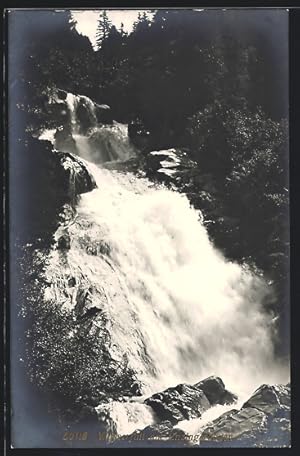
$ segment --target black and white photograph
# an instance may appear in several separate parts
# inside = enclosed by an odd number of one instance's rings
[[[289,10],[283,8],[200,8],[117,9],[83,9],[19,8],[7,10],[7,97],[9,261],[10,415],[11,448],[279,448],[291,447],[290,318],[289,72]]]

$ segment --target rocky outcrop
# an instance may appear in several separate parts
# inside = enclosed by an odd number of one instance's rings
[[[241,408],[228,411],[207,425],[202,432],[199,444],[196,438],[175,426],[178,421],[200,417],[203,412],[212,406],[219,404],[225,405],[236,401],[236,396],[225,389],[223,381],[218,377],[212,376],[193,385],[179,385],[174,388],[170,388],[147,399],[145,403],[153,408],[156,414],[158,422],[121,438],[130,442],[145,442],[151,439],[151,444],[156,441],[162,446],[164,441],[169,447],[176,441],[177,445],[209,447],[282,447],[290,445],[290,385],[262,385]],[[203,393],[197,396],[196,391]]]
[[[210,404],[203,391],[200,390],[193,386],[184,384],[181,384],[173,388],[170,388],[160,393],[155,394],[149,398],[145,400],[146,404],[152,407],[160,421],[169,421],[173,424],[175,424],[179,421],[183,420],[196,418],[201,416],[203,412],[210,408]]]
[[[221,378],[215,376],[211,376],[201,381],[194,385],[194,387],[204,392],[206,396],[209,401],[211,406],[218,405],[218,404],[223,405],[232,404],[237,401],[237,396],[226,389],[224,383]]]
[[[158,180],[169,182],[174,182],[179,179],[183,172],[185,174],[189,170],[195,169],[195,163],[188,157],[187,153],[183,150],[173,148],[168,150],[151,151],[146,157],[146,166],[147,172],[149,177],[154,177]]]
[[[56,152],[56,154],[58,157],[65,174],[65,178],[68,182],[66,192],[71,200],[76,196],[90,191],[96,188],[96,183],[93,177],[89,172],[84,162],[78,157],[70,153]]]
[[[11,214],[14,230],[13,234],[15,238],[22,239],[25,243],[41,238],[46,245],[51,241],[53,233],[58,225],[59,215],[64,204],[73,204],[78,195],[92,190],[96,185],[84,162],[74,155],[55,150],[49,141],[41,141],[28,134],[21,138],[17,138],[11,143],[12,157],[12,163],[16,164],[11,169],[11,180],[15,183],[15,191],[11,195]]]
[[[221,405],[234,403],[238,397],[226,390],[223,381],[217,377],[210,377],[201,381],[194,385],[182,384],[167,389],[161,393],[157,393],[145,400],[146,404],[152,407],[160,421],[167,420],[174,424],[179,421],[202,417],[200,416],[213,405],[221,404]]]
[[[253,446],[278,447],[290,445],[290,387],[281,385],[269,386],[271,385],[261,385],[239,411],[234,409],[222,415],[207,426],[203,432],[201,438],[201,445],[213,446],[220,445],[234,446],[238,445],[243,446]]]
[[[145,156],[142,166],[148,178],[165,183],[180,192],[185,194],[196,209],[203,210],[207,217],[208,221],[212,215],[214,220],[223,215],[222,208],[220,208],[216,202],[216,196],[217,192],[213,177],[212,175],[201,172],[197,163],[191,159],[191,152],[184,149],[173,148],[165,150],[152,151]]]
[[[290,398],[290,386],[277,385],[273,386],[267,385],[263,385],[258,388],[248,401],[243,405],[243,408],[254,408],[262,411],[267,414],[272,414],[276,413],[278,409],[283,408],[290,408],[291,403]]]
[[[53,87],[45,89],[41,96],[41,103],[38,121],[34,128],[40,132],[46,129],[55,129],[62,130],[64,134],[58,133],[59,140],[63,137],[64,145],[68,144],[65,140],[67,134],[71,131],[72,125],[72,115],[68,101],[68,92],[60,88]],[[90,128],[94,127],[97,123],[102,124],[111,124],[113,121],[113,115],[111,107],[106,104],[97,104],[85,95],[69,94],[76,99],[76,113],[78,133],[86,134]],[[69,147],[68,151],[73,152]],[[70,145],[72,148],[72,142],[70,141]]]

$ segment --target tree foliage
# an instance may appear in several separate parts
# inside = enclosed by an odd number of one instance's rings
[[[59,394],[71,403],[88,401],[94,398],[100,400],[105,397],[131,394],[131,389],[135,379],[133,371],[128,367],[126,357],[121,362],[113,359],[109,352],[109,334],[104,327],[97,330],[97,334],[91,330],[91,326],[85,326],[84,322],[77,320],[74,314],[64,310],[56,303],[51,304],[40,301],[30,306],[29,317],[32,323],[27,332],[27,339],[26,346],[27,352],[28,374],[31,380],[44,391]]]
[[[108,17],[107,12],[108,11],[104,10],[99,14],[99,18],[97,26],[96,37],[96,43],[99,50],[102,46],[103,42],[107,39],[110,33],[112,27],[112,23]]]

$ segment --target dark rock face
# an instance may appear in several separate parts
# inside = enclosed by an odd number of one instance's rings
[[[186,180],[186,177],[189,177],[189,171],[195,171],[195,162],[189,158],[185,150],[172,148],[167,150],[151,151],[146,157],[146,167],[149,177],[154,177],[159,180],[167,182],[175,182],[181,180]]]
[[[202,390],[205,394],[211,405],[212,406],[218,404],[222,405],[229,404],[236,402],[237,396],[225,389],[225,386],[221,378],[213,376],[201,381],[194,385],[195,388]]]
[[[248,401],[243,405],[243,408],[247,408],[251,407],[262,411],[267,414],[271,414],[276,412],[279,408],[284,407],[290,408],[291,404],[290,397],[290,386],[285,386],[279,385],[277,386],[263,385],[258,388]]]
[[[58,98],[62,100],[66,100],[67,96],[67,92],[66,91],[61,89],[57,89],[57,94]]]
[[[167,420],[174,424],[179,421],[201,417],[202,413],[211,407],[217,404],[221,405],[234,403],[238,397],[226,390],[223,381],[218,377],[213,376],[199,382],[194,385],[181,384],[167,389],[161,393],[157,393],[145,400],[146,404],[151,406],[158,418],[162,421]]]
[[[71,114],[67,101],[68,91],[53,87],[46,89],[41,97],[42,100],[40,117],[36,123],[34,129],[41,130],[48,128],[56,128],[59,126],[69,133],[72,127],[71,122]],[[103,124],[113,124],[113,115],[111,107],[105,104],[97,104],[84,95],[77,95],[76,117],[79,129],[78,133],[85,134],[98,123]],[[57,146],[59,149],[73,152],[71,140],[69,146],[67,149]],[[67,141],[63,137],[65,148],[67,145]],[[59,134],[59,140],[61,139]]]
[[[266,385],[262,385],[244,405],[240,410],[232,410],[222,415],[207,426],[201,437],[201,445],[214,446],[218,443],[222,446],[263,446],[267,447],[290,446],[290,389],[288,386],[278,385],[274,386]]]
[[[69,250],[70,248],[70,236],[66,233],[59,238],[57,242],[57,248],[61,250]]]
[[[263,412],[250,408],[246,410],[245,409],[237,410],[234,409],[222,415],[218,418],[209,426],[205,429],[201,437],[201,443],[206,440],[221,441],[232,440],[237,439],[244,434],[250,435],[254,431],[261,428],[264,424],[265,420],[265,415]]]
[[[49,141],[41,141],[27,134],[22,138],[16,138],[11,144],[12,156],[17,158],[11,161],[16,164],[11,170],[11,179],[16,182],[15,189],[11,197],[11,212],[13,231],[12,235],[26,243],[41,238],[46,245],[51,241],[53,233],[58,225],[60,212],[65,204],[73,204],[79,194],[90,191],[96,186],[83,161],[69,153],[57,152]]]
[[[158,418],[162,421],[167,420],[174,424],[182,420],[190,419],[200,417],[204,411],[210,408],[210,404],[204,392],[193,386],[184,384],[179,385],[168,389],[160,393],[155,394],[149,398],[145,400],[146,404],[152,407]]]
[[[60,158],[60,162],[64,170],[67,181],[67,193],[71,199],[80,194],[88,192],[96,188],[96,184],[94,179],[87,169],[83,161],[78,157],[70,153],[57,152],[58,157]]]

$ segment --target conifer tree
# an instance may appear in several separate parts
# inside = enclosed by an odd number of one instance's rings
[[[106,10],[103,10],[100,14],[97,27],[96,36],[96,42],[98,49],[100,49],[104,40],[108,37],[112,24],[108,17],[107,12]]]

